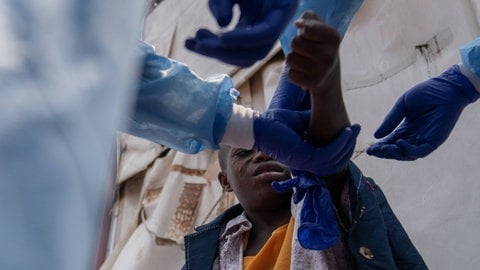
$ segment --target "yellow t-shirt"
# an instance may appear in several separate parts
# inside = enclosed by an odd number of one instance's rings
[[[245,256],[243,259],[243,270],[281,270],[290,269],[292,237],[293,237],[294,220],[292,217],[288,224],[283,225],[275,230],[260,251],[254,256]]]

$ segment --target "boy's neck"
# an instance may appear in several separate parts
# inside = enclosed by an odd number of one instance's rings
[[[271,211],[259,213],[247,213],[247,215],[252,224],[252,228],[249,233],[248,242],[247,246],[244,252],[244,256],[253,256],[257,254],[267,241],[275,230],[280,227],[288,223],[291,217],[291,212],[290,207],[286,208],[283,208],[276,211]]]

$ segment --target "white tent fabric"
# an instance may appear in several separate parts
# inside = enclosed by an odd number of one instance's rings
[[[362,131],[358,140],[357,149],[360,153],[374,140],[373,133],[400,95],[417,83],[437,75],[450,66],[460,62],[458,48],[480,35],[479,14],[480,0],[432,0],[398,1],[366,0],[354,19],[342,45],[341,54],[343,75],[346,91],[344,96],[351,120],[362,124]],[[431,269],[477,269],[480,261],[475,251],[480,244],[480,233],[477,229],[480,219],[480,168],[479,164],[480,142],[480,105],[478,102],[467,107],[446,143],[428,157],[412,162],[404,162],[374,158],[361,153],[355,161],[366,175],[372,176],[383,189],[392,207]],[[423,47],[423,53],[415,46],[428,44],[428,48]]]
[[[374,141],[373,133],[399,96],[415,84],[437,75],[453,64],[460,62],[457,48],[480,35],[480,0],[407,0],[403,1],[385,0],[365,0],[347,32],[341,47],[342,72],[345,100],[351,121],[363,125],[354,159],[365,174],[373,177],[384,190],[392,207],[431,269],[477,269],[480,262],[476,249],[480,244],[480,232],[475,230],[480,221],[480,169],[478,156],[480,152],[480,103],[467,107],[448,141],[429,157],[412,162],[402,162],[371,157],[364,153],[365,148]],[[164,155],[165,148],[127,136],[122,140],[123,150],[120,165],[120,180],[118,184],[124,191],[118,201],[119,218],[116,222],[115,249],[104,265],[103,269],[159,269],[177,269],[184,263],[180,233],[185,233],[209,219],[234,202],[234,198],[225,198],[220,206],[215,204],[222,194],[216,182],[216,159],[213,151],[194,156],[185,155],[171,151]],[[278,45],[266,60],[248,69],[239,69],[192,53],[184,49],[183,40],[201,26],[216,28],[208,12],[206,0],[164,0],[146,19],[145,40],[156,46],[158,53],[186,63],[201,76],[217,73],[229,73],[240,90],[243,104],[262,110],[272,96],[282,65]],[[202,192],[188,225],[172,234],[168,229],[186,183],[202,185]],[[202,171],[196,175],[190,175],[179,167]]]

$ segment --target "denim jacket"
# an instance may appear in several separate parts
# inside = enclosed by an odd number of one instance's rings
[[[390,207],[382,191],[371,178],[365,177],[357,167],[351,162],[348,168],[349,174],[350,208],[352,212],[352,226],[348,233],[348,249],[356,263],[358,269],[428,269],[423,259],[414,246]],[[195,232],[185,237],[185,255],[186,263],[183,268],[187,270],[212,269],[215,260],[218,255],[218,241],[220,233],[228,221],[243,212],[243,208],[239,205],[235,205],[211,222],[197,228]]]

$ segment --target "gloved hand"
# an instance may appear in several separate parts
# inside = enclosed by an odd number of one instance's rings
[[[339,172],[346,166],[352,155],[355,147],[357,137],[360,131],[360,126],[356,124],[344,129],[331,143],[323,147],[316,147],[306,142],[304,133],[308,125],[310,117],[310,111],[299,112],[279,109],[268,110],[257,116],[254,120],[255,149],[264,153],[295,170],[302,170],[311,172],[318,176],[327,176],[335,174]]]
[[[295,204],[299,203],[303,199],[304,199],[300,215],[300,225],[297,231],[297,235],[299,242],[303,248],[315,250],[322,250],[333,246],[338,240],[339,233],[332,201],[331,197],[327,189],[324,185],[320,177],[308,172],[292,170],[292,179],[279,182],[273,182],[271,187],[280,192],[284,192],[295,187],[295,192],[293,198]]]
[[[458,66],[454,65],[439,76],[418,84],[401,96],[375,133],[376,138],[386,137],[366,149],[368,154],[383,158],[402,160],[413,160],[426,156],[432,152],[446,140],[454,127],[464,107],[478,99],[480,95],[468,79],[460,71]]]
[[[239,20],[234,30],[221,34],[215,34],[207,29],[199,29],[195,37],[186,40],[185,45],[188,49],[203,55],[215,58],[230,64],[245,67],[249,66],[266,56],[295,12],[299,0],[209,0],[209,6],[212,13],[221,27],[227,26],[230,22],[232,18],[232,9],[235,4],[238,4],[241,12]]]

